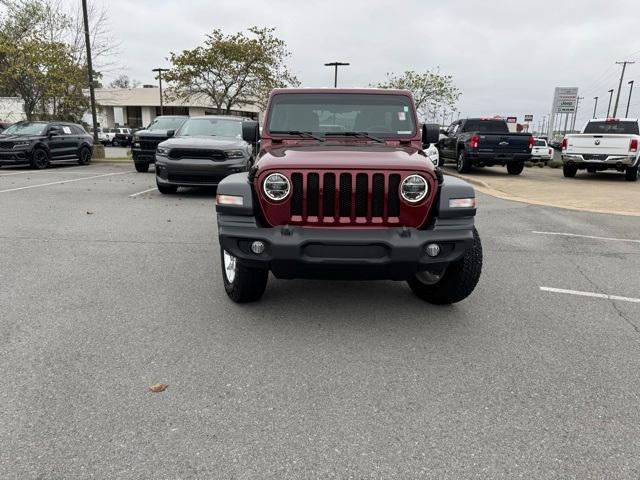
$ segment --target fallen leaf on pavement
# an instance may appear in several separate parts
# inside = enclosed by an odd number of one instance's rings
[[[87,211],[87,213],[86,211],[87,215],[92,215],[95,213],[93,212]]]
[[[154,393],[159,393],[165,391],[169,385],[160,383],[159,384],[151,385],[153,386],[149,387],[149,390]]]

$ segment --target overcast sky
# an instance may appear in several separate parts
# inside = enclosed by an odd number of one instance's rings
[[[363,86],[384,79],[385,73],[439,68],[444,73],[451,74],[463,94],[458,106],[463,115],[514,115],[535,114],[535,122],[550,111],[554,86],[577,86],[585,98],[580,119],[589,117],[593,110],[594,96],[599,95],[599,114],[606,114],[609,88],[617,88],[620,71],[615,60],[640,60],[639,7],[637,0],[618,0],[608,3],[601,0],[543,1],[527,2],[512,0],[466,0],[444,1],[420,0],[325,0],[319,1],[285,0],[254,1],[240,0],[94,0],[107,4],[112,14],[111,31],[122,43],[122,71],[146,83],[154,83],[151,68],[169,65],[166,59],[169,52],[193,48],[202,43],[205,34],[218,27],[230,34],[253,25],[275,27],[277,35],[286,41],[292,54],[289,65],[305,86],[332,86],[333,71],[322,64],[334,60],[350,62],[351,66],[340,70],[340,86]],[[640,79],[639,63],[628,67],[620,102],[626,108],[628,80]],[[635,115],[640,114],[640,89],[639,85],[631,111]]]

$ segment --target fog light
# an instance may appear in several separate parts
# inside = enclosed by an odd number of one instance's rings
[[[265,250],[265,244],[261,241],[254,241],[251,245],[251,249],[254,254],[258,255],[262,254]]]
[[[433,257],[437,257],[440,253],[440,249],[439,245],[435,244],[429,244],[426,248],[426,252],[428,256]]]

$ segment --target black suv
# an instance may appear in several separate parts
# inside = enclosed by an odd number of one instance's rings
[[[81,165],[86,165],[90,163],[92,154],[93,140],[81,125],[59,122],[19,122],[7,128],[0,136],[0,165],[16,165],[27,164],[36,169],[44,169],[52,162],[74,160]]]
[[[137,131],[133,136],[132,154],[136,170],[139,172],[147,172],[151,163],[155,163],[155,155],[158,144],[172,137],[175,133],[184,123],[190,117],[186,116],[158,116],[146,129]]]

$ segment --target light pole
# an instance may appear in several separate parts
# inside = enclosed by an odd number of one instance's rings
[[[339,62],[334,62],[327,63],[323,64],[326,66],[330,66],[335,68],[334,79],[334,88],[337,88],[338,68],[338,67],[343,66],[348,66],[351,64],[349,63]]]
[[[162,76],[163,72],[169,71],[169,69],[160,68],[156,68],[151,71],[158,73],[159,84],[160,104],[160,115],[164,115],[163,95],[163,91]]]
[[[595,101],[594,108],[593,117],[595,120],[596,116],[597,109],[598,99],[600,97],[596,96],[594,97],[593,97]]]
[[[627,64],[633,64],[636,62],[630,61],[624,61],[622,62],[616,62],[616,64],[618,64],[622,65],[622,69],[621,76],[619,81],[619,85],[617,94],[614,108],[613,117],[616,117],[618,108],[619,101],[621,90],[622,84],[624,77],[626,69]]]
[[[610,93],[610,97],[609,102],[607,113],[607,118],[609,118],[611,105],[613,92],[614,92],[614,89],[610,89],[612,90],[608,90],[608,93]]]
[[[93,75],[92,57],[91,50],[89,26],[87,4],[87,0],[82,0],[83,16],[85,41],[87,60],[88,76],[90,96],[93,130],[93,134],[95,145],[99,144],[98,133],[98,126],[96,109],[95,90]]]
[[[634,81],[635,80],[632,80],[627,83],[631,86],[630,87],[628,101],[628,105],[627,103],[625,118],[628,118],[629,114],[630,103],[633,89]]]

